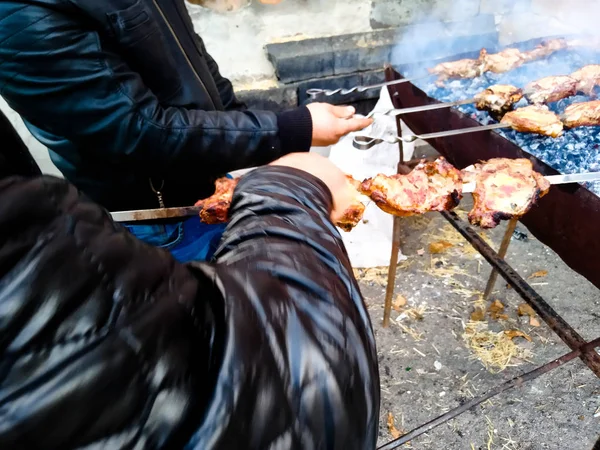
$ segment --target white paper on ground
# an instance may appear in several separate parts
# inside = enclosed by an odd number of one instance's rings
[[[383,212],[375,204],[371,203],[367,206],[362,222],[349,233],[340,231],[353,267],[358,268],[380,267],[389,265],[392,245],[393,216]],[[389,175],[397,173],[397,167],[399,160],[399,149],[398,144],[392,144],[382,143],[366,151],[358,150],[352,146],[352,135],[344,137],[338,144],[332,146],[329,157],[341,170],[359,180],[374,176],[380,173]],[[384,88],[374,110],[383,111],[393,108],[388,90]],[[375,116],[379,127],[389,127],[390,132],[397,134],[396,121],[394,117],[382,116]],[[404,144],[404,160],[411,159],[414,151],[414,144]],[[399,261],[407,258],[400,252]]]

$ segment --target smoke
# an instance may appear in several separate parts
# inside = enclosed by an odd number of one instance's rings
[[[426,69],[432,66],[434,61],[442,59],[454,59],[457,55],[468,54],[474,58],[483,47],[492,53],[506,46],[516,46],[524,50],[531,50],[536,44],[518,45],[530,40],[548,37],[600,34],[597,21],[600,16],[600,1],[574,0],[414,0],[410,2],[390,2],[385,14],[396,14],[407,24],[400,27],[390,61],[404,73],[413,76],[427,73]],[[519,71],[519,79],[533,80],[546,76],[572,73],[573,60],[565,61],[559,56],[548,58],[541,64],[532,63],[524,65]],[[585,59],[591,59],[590,49],[581,49],[581,65],[586,65]]]

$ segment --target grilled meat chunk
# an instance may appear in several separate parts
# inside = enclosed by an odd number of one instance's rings
[[[513,109],[514,104],[520,101],[523,97],[522,90],[512,85],[494,85],[475,95],[477,109],[489,111],[493,116],[500,117],[505,113]]]
[[[520,50],[513,48],[509,48],[495,54],[487,54],[484,58],[486,70],[495,73],[503,73],[514,69],[520,66],[526,62],[522,52]]]
[[[594,95],[594,90],[596,86],[600,85],[600,65],[587,65],[569,75],[574,79],[577,80],[577,91],[589,96]]]
[[[506,113],[502,119],[501,123],[509,125],[514,129],[521,132],[535,133],[553,137],[555,138],[561,136],[563,131],[563,124],[558,116],[551,111],[544,105],[533,105],[525,107],[519,108],[513,111]]]
[[[205,199],[198,201],[195,206],[203,207],[199,214],[200,218],[204,223],[211,224],[227,223],[228,219],[228,215],[234,191],[239,179],[231,179],[224,177],[215,180],[215,191],[213,195]],[[352,190],[356,193],[356,197],[352,203],[344,212],[342,216],[336,221],[336,225],[345,231],[349,231],[357,225],[362,219],[365,210],[365,206],[361,201],[363,195],[358,191],[362,183],[347,175],[348,180]]]
[[[575,103],[566,108],[561,117],[565,127],[570,128],[585,126],[593,126],[600,125],[600,100],[579,103]]]
[[[528,212],[535,203],[549,191],[550,184],[543,176],[534,171],[531,161],[527,159],[516,159],[496,158],[483,163],[474,165],[470,171],[464,175],[465,179],[473,178],[476,184],[475,191],[473,192],[474,206],[468,215],[470,223],[485,228],[494,228],[503,220],[521,217]]]
[[[347,232],[351,231],[362,220],[366,207],[362,200],[363,196],[361,193],[361,182],[349,175],[346,176],[353,192],[354,196],[352,203],[344,212],[341,218],[336,219],[336,226]]]
[[[556,39],[552,39],[546,40],[539,44],[534,50],[528,51],[522,53],[524,59],[528,62],[545,58],[556,52],[566,48],[569,46],[567,41],[561,37]]]
[[[206,199],[200,200],[194,205],[201,207],[200,217],[202,221],[208,224],[217,224],[227,222],[229,209],[233,196],[234,190],[239,180],[224,177],[216,180],[215,183],[215,190],[214,194]]]
[[[454,61],[441,63],[432,68],[428,69],[430,73],[438,75],[437,85],[441,85],[446,79],[465,78],[474,78],[479,76],[486,71],[486,67],[485,58],[487,54],[486,50],[482,49],[478,59],[465,59]]]
[[[525,96],[530,103],[535,104],[541,104],[550,103],[575,95],[577,92],[578,81],[570,76],[549,76],[527,84],[523,90]]]
[[[444,158],[440,157],[436,161],[430,162],[422,161],[408,175],[395,175],[389,176],[380,174],[373,178],[365,180],[362,184],[362,192],[373,200],[379,208],[388,213],[398,216],[408,216],[421,214],[431,211],[439,211],[450,210],[457,206],[462,196],[462,180],[460,171],[447,162]]]

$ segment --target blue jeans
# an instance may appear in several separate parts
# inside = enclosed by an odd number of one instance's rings
[[[218,246],[225,228],[227,224],[208,225],[200,221],[199,217],[195,216],[176,222],[171,222],[167,224],[125,224],[126,228],[139,239],[153,246],[168,250],[176,260],[183,263],[193,261],[206,261],[211,259]]]

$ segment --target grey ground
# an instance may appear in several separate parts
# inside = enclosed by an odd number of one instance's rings
[[[382,394],[379,445],[392,439],[387,422],[390,411],[400,432],[408,431],[498,384],[548,362],[570,350],[543,323],[538,327],[529,325],[529,319],[517,316],[517,307],[524,301],[499,278],[492,299],[503,302],[508,320],[484,317],[491,331],[521,330],[532,338],[532,343],[517,337],[513,342],[532,354],[524,360],[513,358],[509,367],[497,374],[486,369],[462,339],[476,301],[485,286],[491,268],[450,227],[440,214],[433,213],[424,217],[403,219],[402,251],[409,259],[398,268],[395,294],[406,298],[407,304],[392,311],[392,324],[385,330],[382,325],[386,269],[363,271],[357,274],[372,318],[378,345]],[[600,435],[600,382],[578,359],[524,386],[505,393],[422,436],[403,448],[428,449],[549,449],[590,450]],[[525,278],[545,269],[547,275],[528,280],[543,297],[588,341],[600,336],[600,292],[586,280],[569,269],[556,254],[532,237],[521,223],[517,229],[528,234],[528,241],[512,240],[506,260]],[[430,254],[428,244],[443,240],[455,244],[442,254]],[[505,228],[504,224],[485,234],[498,247]],[[420,309],[423,319],[409,317],[415,308]],[[462,211],[468,211],[466,201]]]

